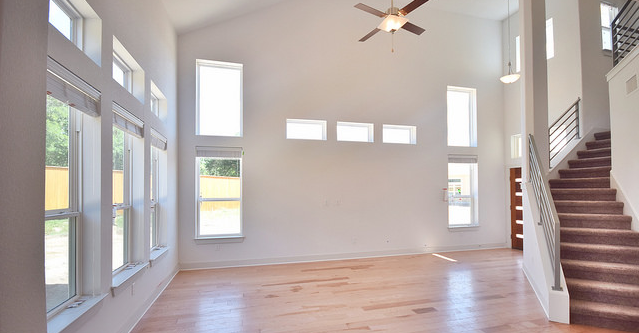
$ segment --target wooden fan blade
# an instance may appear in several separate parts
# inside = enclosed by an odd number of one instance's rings
[[[426,30],[422,28],[409,22],[406,22],[402,27],[402,29],[404,29],[413,33],[417,35],[420,35]]]
[[[399,11],[404,16],[416,9],[428,1],[429,0],[415,0],[413,1],[404,7]]]
[[[365,41],[374,35],[378,32],[382,30],[378,28],[376,28],[373,30],[365,36],[360,39],[359,42],[363,42]]]
[[[358,3],[358,4],[354,6],[354,7],[364,11],[382,18],[386,17],[386,13],[383,12],[371,7],[366,5],[362,3]]]

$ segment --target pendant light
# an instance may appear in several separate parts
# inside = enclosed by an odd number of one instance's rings
[[[510,33],[511,29],[510,20],[510,0],[507,0],[507,7],[508,15],[507,19],[508,25],[508,57],[509,61],[508,62],[508,74],[501,77],[500,79],[503,83],[508,84],[516,82],[520,78],[519,74],[513,72],[512,68],[511,57],[511,37]]]

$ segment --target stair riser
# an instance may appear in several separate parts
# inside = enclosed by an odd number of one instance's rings
[[[560,225],[566,227],[592,228],[605,229],[609,229],[630,230],[631,225],[631,221],[621,221],[589,220],[567,219],[560,219]]]
[[[616,319],[610,319],[589,314],[585,315],[578,314],[571,311],[570,320],[571,324],[575,324],[592,326],[625,331],[632,332],[639,332],[639,322],[631,321],[627,321]]]
[[[617,253],[613,252],[609,253],[578,251],[574,251],[566,250],[562,248],[561,251],[561,259],[569,259],[582,260],[602,262],[617,263],[630,264],[635,265],[639,265],[639,253],[627,253],[630,251],[621,252]]]
[[[611,294],[602,293],[598,293],[590,291],[584,290],[577,290],[569,285],[568,287],[570,294],[570,299],[575,299],[593,302],[622,305],[623,306],[631,306],[635,307],[639,306],[639,298],[627,297],[620,296]]]
[[[558,213],[570,213],[593,214],[616,214],[618,215],[623,214],[623,207],[613,206],[598,205],[594,205],[572,206],[574,205],[566,206],[562,205],[556,202],[555,206]]]
[[[591,160],[589,159],[571,160],[568,162],[570,168],[577,168],[598,167],[602,167],[611,166],[611,160],[609,159],[605,158],[603,159],[595,159]]]
[[[561,232],[560,239],[561,237],[561,242],[595,244],[612,245],[635,246],[639,245],[639,237],[637,237],[639,234],[619,237],[612,237],[608,235],[586,235],[572,234],[568,232]]]
[[[567,170],[560,170],[559,173],[561,179],[582,178],[603,177],[610,177],[610,171],[609,169],[589,171],[577,169],[569,169]]]
[[[610,179],[582,179],[578,180],[574,179],[551,179],[549,181],[551,189],[558,188],[610,188]]]
[[[609,131],[605,132],[599,132],[594,134],[595,139],[598,140],[606,140],[611,139],[611,132]]]
[[[578,193],[553,193],[553,200],[568,200],[579,201],[577,200],[586,201],[616,201],[616,194],[613,193],[611,194],[604,193],[600,194]]]
[[[603,149],[605,150],[592,150],[578,151],[577,154],[578,158],[589,158],[606,157],[610,157],[611,155],[611,150],[607,149]]]
[[[586,269],[581,269],[574,267],[562,266],[564,274],[566,278],[571,278],[592,280],[604,282],[621,283],[631,284],[635,285],[639,285],[639,275],[631,274],[624,274],[606,271],[598,271]]]
[[[586,145],[587,149],[593,149],[606,148],[611,147],[611,143],[610,140],[599,140],[595,141],[587,142]]]

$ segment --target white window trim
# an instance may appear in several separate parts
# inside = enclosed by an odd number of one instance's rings
[[[123,265],[112,271],[114,278],[127,267],[127,266],[131,261],[131,251],[132,243],[131,236],[133,216],[132,215],[131,193],[132,181],[132,142],[131,133],[125,129],[121,129],[124,133],[124,154],[123,177],[123,203],[113,203],[112,207],[113,211],[112,215],[115,222],[117,210],[122,210],[125,217],[124,220],[124,232],[123,239],[124,245],[123,252]],[[115,122],[113,125],[119,128]]]
[[[345,122],[338,121],[336,125],[336,140],[342,142],[352,142],[373,143],[374,141],[374,124],[370,123]],[[366,138],[360,140],[360,139],[353,140],[345,139],[344,138],[340,139],[340,128],[349,128],[347,127],[358,128],[363,128],[367,130]]]
[[[546,53],[547,60],[549,60],[555,57],[555,51],[554,30],[554,21],[552,17],[546,20],[546,47],[547,55]]]
[[[226,62],[208,60],[200,59],[196,59],[196,120],[195,124],[196,128],[195,131],[196,135],[208,136],[231,137],[243,137],[244,113],[243,91],[244,83],[244,77],[243,64]],[[239,131],[239,135],[234,136],[203,134],[200,133],[200,68],[204,66],[231,69],[240,71],[240,90]]]
[[[198,241],[212,241],[230,242],[243,241],[244,237],[243,218],[243,212],[244,208],[243,201],[243,152],[242,148],[219,147],[196,147],[195,180],[196,184],[195,188],[196,208],[196,220],[194,240]],[[238,159],[240,162],[240,198],[204,198],[200,197],[199,179],[200,173],[199,158]],[[200,206],[202,202],[214,202],[217,201],[240,201],[240,232],[236,234],[204,235],[200,235]]]
[[[83,50],[83,25],[84,17],[80,13],[69,1],[65,0],[51,0],[70,18],[71,22],[71,36],[70,41],[74,44],[81,50]]]
[[[382,129],[382,142],[388,144],[399,144],[416,145],[416,126],[408,125],[395,125],[383,124]],[[409,141],[410,142],[399,142],[389,141],[384,135],[384,130],[387,130],[385,129],[394,130],[408,130],[410,134]]]
[[[130,66],[128,66],[121,56],[120,56],[115,52],[113,52],[113,66],[117,66],[124,74],[123,80],[124,80],[123,84],[122,86],[128,91],[132,93],[132,76],[133,72]]]
[[[459,229],[476,228],[480,226],[479,221],[479,211],[478,200],[479,202],[478,181],[479,176],[478,169],[478,158],[474,155],[448,155],[448,164],[455,163],[474,163],[475,167],[471,170],[472,174],[470,179],[471,185],[471,224],[450,224],[450,219],[447,217],[447,222],[449,230]],[[450,176],[447,171],[447,178]]]
[[[327,121],[323,120],[298,119],[287,119],[286,122],[287,127],[286,128],[286,139],[291,140],[299,140],[320,141],[327,141]],[[293,137],[289,136],[288,128],[289,124],[313,125],[321,126],[322,134],[321,138],[315,138]]]
[[[447,94],[449,91],[467,93],[470,95],[469,108],[469,128],[470,142],[469,146],[453,146],[447,145],[450,147],[469,147],[474,148],[478,146],[477,123],[477,89],[473,88],[451,86],[447,86]]]

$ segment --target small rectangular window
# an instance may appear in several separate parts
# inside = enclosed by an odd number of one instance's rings
[[[511,158],[514,159],[521,158],[522,156],[522,139],[521,134],[511,135]]]
[[[201,147],[196,151],[197,179],[197,225],[196,238],[238,237],[242,235],[242,149],[225,148]]]
[[[113,53],[113,69],[112,71],[113,79],[117,82],[128,91],[131,92],[131,81],[132,71],[119,56],[115,53]]]
[[[449,227],[465,227],[478,225],[478,220],[477,203],[478,199],[477,170],[477,160],[476,156],[449,156],[448,163],[448,221]]]
[[[365,142],[374,142],[374,125],[369,123],[338,122],[337,123],[336,131],[337,135],[337,141]]]
[[[476,124],[476,90],[471,88],[453,87],[449,86],[447,93],[447,112],[448,146],[473,147],[477,147]]]
[[[612,23],[614,19],[617,15],[619,11],[617,7],[608,3],[603,3],[603,1],[600,5],[601,18],[602,40],[602,46],[603,50],[612,50]]]
[[[291,119],[287,119],[286,128],[286,138],[289,139],[314,140],[326,140],[326,136],[327,122],[322,120],[313,120]]]
[[[551,59],[555,56],[554,39],[554,29],[553,18],[549,18],[546,22],[546,43],[547,59]]]
[[[243,64],[201,60],[197,60],[197,118],[196,127],[197,135],[242,137],[243,91]]]
[[[391,125],[383,124],[382,137],[383,135],[382,141],[383,143],[402,144],[416,144],[416,126]]]

